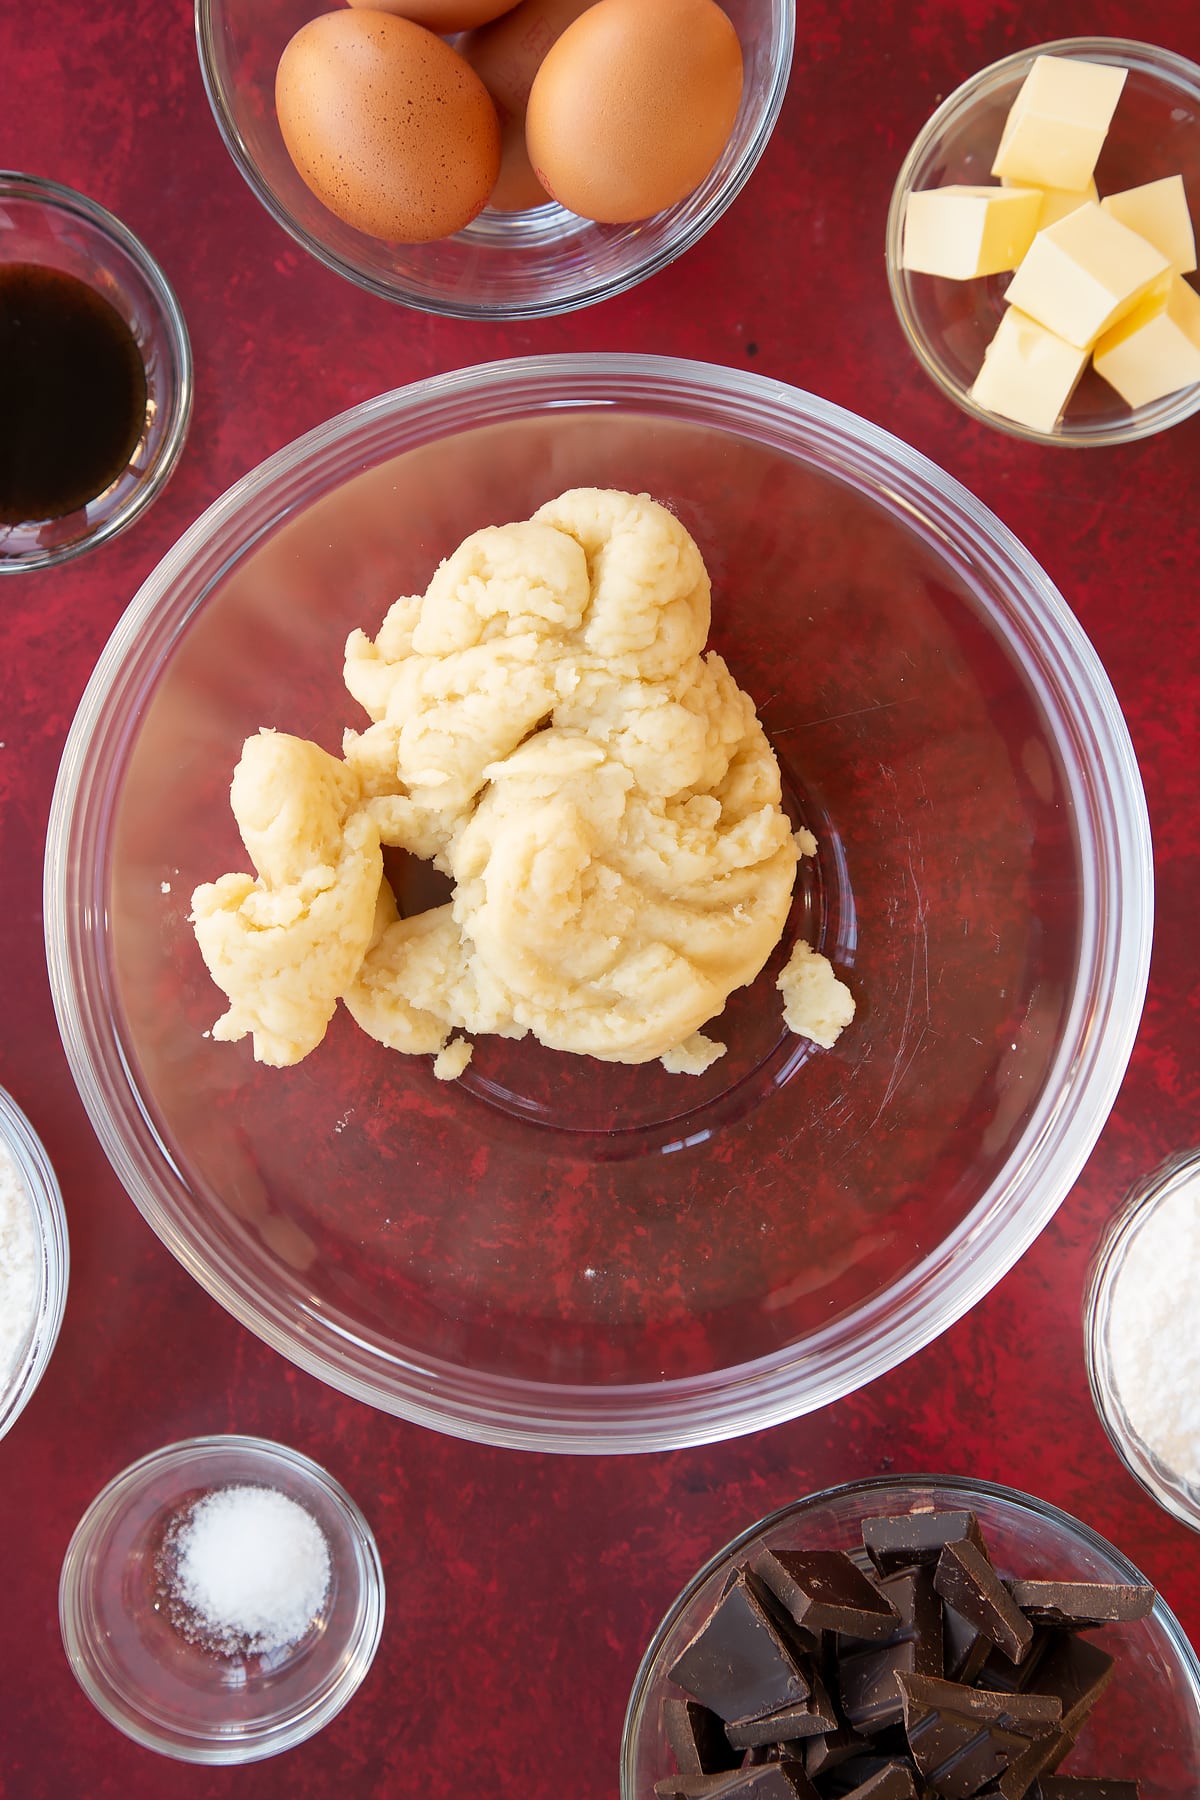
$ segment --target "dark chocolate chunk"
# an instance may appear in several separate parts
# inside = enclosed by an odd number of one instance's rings
[[[987,1795],[994,1795],[997,1800],[1026,1800],[1037,1777],[1043,1773],[1055,1769],[1075,1743],[1074,1733],[1060,1728],[1055,1734],[1033,1741],[1025,1751],[1011,1762],[992,1787],[982,1790]]]
[[[816,1790],[808,1780],[802,1765],[794,1761],[774,1761],[735,1771],[731,1774],[667,1777],[656,1782],[654,1790],[660,1800],[820,1800]]]
[[[1030,1800],[1138,1800],[1140,1789],[1139,1782],[1118,1779],[1067,1777],[1043,1778],[1031,1792]]]
[[[966,1539],[983,1550],[983,1540],[974,1514],[968,1511],[936,1511],[929,1508],[900,1515],[865,1518],[862,1523],[863,1543],[877,1569],[884,1574],[918,1563],[936,1563],[945,1544]]]
[[[739,1757],[730,1744],[720,1719],[714,1712],[692,1699],[669,1697],[663,1700],[663,1719],[669,1742],[681,1773],[696,1774],[731,1770],[739,1765]]]
[[[1042,1657],[1057,1636],[1050,1627],[1035,1627],[1034,1641],[1020,1665],[1015,1663],[998,1648],[992,1645],[976,1676],[975,1685],[994,1691],[1005,1692],[1021,1692],[1034,1690],[1038,1687],[1037,1671]]]
[[[762,1765],[758,1769],[744,1771],[742,1783],[729,1790],[730,1800],[820,1800],[817,1792],[808,1779],[801,1763],[791,1759]]]
[[[1012,1598],[986,1556],[967,1539],[945,1545],[939,1556],[934,1575],[934,1586],[939,1595],[1016,1663],[1023,1660],[1033,1640],[1034,1627]]]
[[[917,1800],[918,1791],[910,1768],[898,1761],[894,1761],[846,1793],[843,1800]]]
[[[823,1800],[850,1800],[865,1793],[869,1796],[883,1795],[883,1800],[888,1800],[894,1791],[897,1800],[907,1800],[925,1789],[918,1784],[917,1772],[911,1758],[906,1753],[893,1755],[872,1754],[856,1756],[838,1767],[819,1784]],[[883,1775],[889,1782],[877,1790],[868,1785]]]
[[[874,1731],[901,1719],[903,1709],[896,1676],[902,1672],[940,1677],[943,1667],[941,1606],[933,1586],[932,1570],[927,1565],[906,1569],[883,1579],[879,1586],[895,1607],[901,1623],[885,1641],[841,1656],[838,1673],[839,1696],[846,1721],[856,1732]]]
[[[741,1573],[719,1600],[715,1609],[669,1670],[669,1679],[723,1719],[739,1719],[789,1705],[808,1696],[810,1683],[770,1615]]]
[[[905,1726],[912,1755],[923,1778],[946,1800],[967,1800],[1002,1775],[1035,1739],[1057,1734],[1062,1710],[1056,1696],[996,1694],[935,1678],[901,1673],[898,1678],[903,1698]]]
[[[968,1684],[973,1683],[994,1649],[992,1643],[952,1606],[943,1603],[943,1645],[944,1673],[946,1678]]]
[[[812,1693],[805,1699],[787,1707],[729,1722],[724,1728],[729,1744],[739,1749],[775,1743],[793,1742],[836,1729],[838,1719],[819,1677],[814,1676]]]
[[[805,1740],[805,1769],[811,1778],[826,1780],[832,1771],[849,1761],[871,1751],[875,1740],[856,1732],[842,1720],[836,1731]]]
[[[1007,1584],[1012,1599],[1031,1620],[1076,1629],[1085,1629],[1103,1624],[1130,1622],[1146,1617],[1154,1607],[1155,1589],[1147,1584],[1116,1584],[1038,1580],[1016,1580]]]
[[[807,1628],[799,1624],[788,1610],[750,1565],[745,1565],[744,1573],[747,1584],[771,1619],[796,1660],[806,1668],[810,1659],[821,1656],[824,1634]]]
[[[763,1551],[752,1561],[752,1568],[800,1627],[815,1634],[826,1630],[857,1638],[876,1639],[887,1637],[898,1625],[898,1615],[892,1602],[868,1579],[844,1552],[825,1550],[803,1551]]]
[[[741,1771],[692,1774],[679,1773],[658,1779],[654,1785],[654,1792],[659,1800],[719,1800],[729,1792],[729,1784]]]
[[[1039,1661],[1037,1676],[1037,1692],[1055,1696],[1061,1704],[1063,1727],[1073,1734],[1077,1733],[1094,1704],[1110,1683],[1114,1672],[1114,1658],[1097,1644],[1073,1632],[1063,1631],[1054,1635]]]

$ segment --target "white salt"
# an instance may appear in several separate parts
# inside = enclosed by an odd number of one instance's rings
[[[1200,1488],[1200,1172],[1155,1204],[1131,1235],[1120,1272],[1114,1282],[1109,1335],[1114,1385],[1130,1425],[1146,1447],[1182,1480]]]
[[[27,1184],[6,1145],[0,1139],[0,1393],[5,1389],[35,1316],[38,1293],[39,1255],[32,1203]]]
[[[276,1490],[261,1486],[233,1485],[210,1492],[193,1507],[172,1537],[174,1591],[193,1616],[197,1635],[228,1652],[265,1653],[289,1647],[304,1636],[325,1603],[330,1587],[329,1546],[318,1524],[302,1505]]]

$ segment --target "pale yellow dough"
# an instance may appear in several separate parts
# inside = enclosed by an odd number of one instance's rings
[[[214,1038],[233,1041],[252,1033],[256,1060],[279,1067],[296,1063],[320,1043],[339,998],[359,968],[371,936],[382,872],[378,827],[362,805],[357,777],[339,761],[308,741],[266,730],[246,742],[231,786],[231,806],[259,879],[232,873],[196,888],[191,900],[196,938],[212,977],[230,1000],[229,1008],[213,1027]]]
[[[797,940],[776,984],[784,999],[784,1019],[790,1030],[827,1048],[831,1047],[854,1016],[855,1003],[849,988],[837,978],[829,961],[802,940]]]
[[[345,682],[371,722],[344,735],[344,765],[310,745],[308,758],[271,733],[249,741],[233,785],[234,810],[260,879],[229,875],[194,896],[197,937],[214,976],[232,1002],[215,1035],[253,1034],[262,1060],[293,1062],[319,1041],[338,996],[364,1030],[400,1052],[435,1054],[441,1079],[461,1074],[471,1048],[453,1032],[534,1035],[549,1047],[631,1064],[661,1058],[669,1070],[699,1074],[724,1051],[698,1032],[765,964],[785,925],[798,856],[816,849],[809,833],[793,834],[781,804],[779,769],[751,703],[707,642],[710,586],[697,546],[673,514],[647,497],[581,488],[540,508],[531,521],[476,531],[436,570],[425,595],[396,600],[374,641],[356,630],[346,645]],[[379,840],[435,862],[454,883],[450,903],[403,920],[379,866]],[[323,895],[335,917],[311,918]],[[286,931],[294,932],[296,956],[288,963]]]

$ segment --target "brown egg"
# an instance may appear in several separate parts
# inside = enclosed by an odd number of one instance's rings
[[[676,203],[696,188],[717,161],[732,129],[741,97],[743,74],[741,50],[733,25],[714,0],[598,0],[560,35],[537,71],[527,106],[526,134],[528,154],[542,184],[563,206],[592,220],[616,223],[640,220]]]
[[[480,26],[494,20],[512,8],[515,0],[381,0],[349,0],[350,6],[367,7],[388,12],[419,24],[439,35],[448,36]]]
[[[414,23],[377,10],[345,9],[315,18],[300,29],[285,47],[276,74],[276,111],[285,146],[303,181],[335,215],[367,234],[396,241],[419,242],[450,235],[468,223],[485,205],[499,170],[500,130],[495,108],[480,79],[446,42]]]
[[[464,35],[455,46],[479,74],[497,106],[502,132],[500,175],[488,204],[499,211],[518,211],[545,204],[548,197],[529,161],[525,138],[525,112],[529,93],[540,62],[564,29],[592,4],[594,0],[520,0],[519,4],[494,21]]]

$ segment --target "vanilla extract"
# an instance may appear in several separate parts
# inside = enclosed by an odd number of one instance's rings
[[[104,296],[82,280],[63,271],[29,263],[0,263],[0,527],[51,521],[77,511],[108,489],[129,463],[141,438],[146,419],[147,377],[141,353],[129,325]]]

